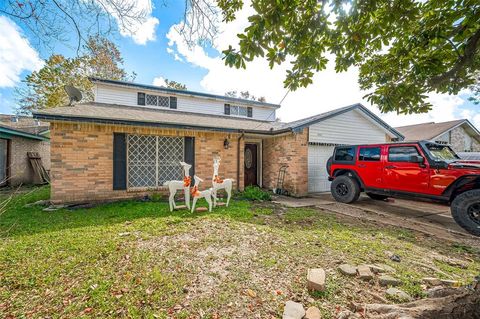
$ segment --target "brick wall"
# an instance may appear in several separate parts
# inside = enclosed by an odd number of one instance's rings
[[[50,141],[42,141],[18,137],[13,137],[11,140],[11,149],[10,181],[10,185],[15,186],[22,184],[30,184],[39,182],[38,178],[34,175],[33,169],[28,159],[27,152],[38,152],[42,159],[43,166],[48,170],[50,169]]]
[[[300,133],[292,133],[287,135],[269,138],[263,140],[263,187],[270,189],[276,188],[279,169],[283,165],[288,165],[284,183],[284,188],[288,190],[291,195],[296,196],[303,196],[307,195],[308,189],[308,129],[306,128]]]
[[[210,187],[213,170],[213,156],[220,155],[222,159],[219,174],[223,177],[237,179],[237,148],[238,134],[233,134],[214,132],[206,132],[142,127],[92,124],[87,123],[55,122],[51,125],[51,172],[52,178],[51,199],[55,202],[79,202],[118,199],[139,197],[145,195],[148,191],[113,190],[113,132],[146,135],[173,136],[195,136],[195,173],[204,180],[199,189]],[[243,190],[243,140],[240,140],[241,154],[240,186]],[[230,148],[225,150],[223,144],[225,137],[230,140]],[[165,192],[163,186],[157,192]]]
[[[450,142],[453,149],[457,152],[464,152],[465,150],[465,136],[468,135],[464,128],[460,126],[450,131]],[[476,139],[472,137],[472,152],[480,152],[480,144]]]

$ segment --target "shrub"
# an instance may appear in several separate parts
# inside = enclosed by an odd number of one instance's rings
[[[271,200],[271,196],[268,192],[264,191],[260,188],[257,186],[247,186],[244,191],[243,196],[245,198],[251,200],[260,200],[269,201]]]

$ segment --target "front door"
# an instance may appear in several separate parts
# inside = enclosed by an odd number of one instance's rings
[[[258,185],[257,178],[257,144],[245,144],[244,159],[244,182],[245,186],[254,185]]]

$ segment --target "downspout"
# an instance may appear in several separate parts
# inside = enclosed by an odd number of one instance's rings
[[[241,190],[240,189],[240,142],[243,137],[244,137],[245,133],[244,134],[243,130],[237,141],[237,191]]]

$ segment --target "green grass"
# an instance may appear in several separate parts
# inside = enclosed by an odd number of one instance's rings
[[[335,269],[339,262],[362,263],[386,263],[395,268],[406,292],[418,297],[424,295],[419,280],[425,276],[440,275],[414,265],[413,261],[427,262],[466,283],[480,272],[478,249],[418,238],[412,232],[384,227],[378,228],[358,222],[353,226],[321,211],[310,209],[291,209],[278,215],[276,206],[271,203],[258,204],[234,199],[230,208],[220,207],[211,213],[169,212],[167,203],[158,200],[150,202],[126,201],[101,205],[93,208],[44,212],[41,206],[25,207],[25,204],[49,198],[49,187],[25,190],[12,198],[0,219],[0,316],[69,318],[90,317],[135,317],[158,318],[188,318],[202,315],[207,318],[228,317],[280,316],[284,302],[289,299],[300,300],[305,306],[318,305],[326,318],[332,315],[336,306],[347,306],[354,290],[379,289],[373,284],[341,276]],[[310,295],[305,286],[306,269],[320,266],[328,270],[327,291]],[[441,263],[428,257],[431,252],[470,260],[466,270]],[[401,263],[391,262],[386,255],[389,250],[403,257]],[[361,292],[355,296],[357,302],[367,302],[369,297]],[[254,298],[243,293],[248,288],[258,295]]]

